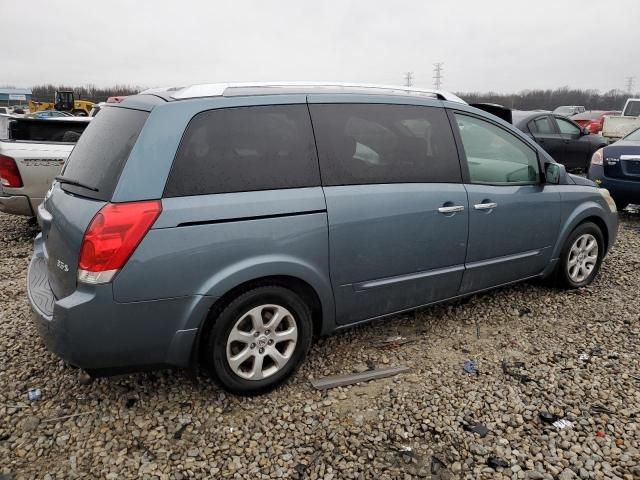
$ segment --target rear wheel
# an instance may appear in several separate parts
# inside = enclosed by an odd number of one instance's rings
[[[599,271],[604,254],[604,237],[599,227],[593,223],[587,222],[578,226],[567,239],[563,248],[556,276],[557,285],[566,288],[579,288],[590,284]]]
[[[267,392],[282,383],[295,372],[304,359],[311,345],[312,333],[312,322],[310,309],[297,294],[283,287],[277,286],[264,286],[246,292],[235,299],[224,309],[215,321],[207,340],[205,348],[206,363],[211,374],[225,389],[233,393],[245,395],[253,395]]]

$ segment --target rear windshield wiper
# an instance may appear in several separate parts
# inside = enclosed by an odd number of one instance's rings
[[[63,176],[57,176],[56,175],[55,180],[57,180],[61,183],[77,186],[96,192],[99,192],[99,189],[82,183],[76,180],[70,179]]]

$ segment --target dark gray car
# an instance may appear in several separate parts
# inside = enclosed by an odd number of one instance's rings
[[[571,119],[552,113],[537,111],[512,111],[514,125],[532,138],[550,155],[559,163],[563,164],[567,169],[587,171],[593,153],[608,143],[601,135],[590,133],[588,129],[581,127]]]
[[[281,84],[277,85],[205,85],[148,92],[105,107],[86,130],[38,212],[43,233],[36,238],[28,278],[28,290],[37,327],[48,348],[68,362],[95,375],[166,366],[204,365],[227,390],[250,395],[273,388],[292,374],[306,356],[314,334],[328,334],[362,322],[527,279],[550,276],[561,286],[574,288],[590,284],[617,235],[617,214],[611,197],[588,180],[566,174],[540,147],[512,126],[445,93],[395,87]]]

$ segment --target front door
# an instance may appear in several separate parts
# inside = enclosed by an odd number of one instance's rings
[[[347,324],[419,306],[456,295],[463,275],[468,228],[467,194],[461,180],[460,166],[450,125],[444,109],[435,107],[354,103],[322,104],[322,97],[309,96],[309,103],[319,155],[321,174],[326,199],[329,227],[330,266],[338,323]]]
[[[469,202],[469,238],[465,265],[466,267],[460,293],[470,293],[534,276],[541,273],[550,260],[554,243],[560,225],[560,195],[556,186],[542,184],[537,152],[524,141],[506,129],[479,117],[456,112],[455,116],[466,161],[465,183]]]
[[[549,115],[543,115],[528,122],[527,127],[535,141],[550,155],[558,162],[562,164],[565,151],[565,143],[563,137],[557,128],[554,120]]]
[[[560,117],[555,117],[558,127],[563,139],[565,148],[564,157],[564,163],[567,168],[572,169],[581,169],[586,170],[588,167],[588,162],[590,158],[589,154],[591,150],[591,145],[586,138],[584,140],[581,128],[573,122],[567,119]]]

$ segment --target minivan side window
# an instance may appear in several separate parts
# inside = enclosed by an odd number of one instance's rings
[[[323,184],[329,186],[363,184],[440,182],[461,183],[461,172],[453,135],[445,110],[441,108],[390,104],[310,104],[310,108],[317,145]]]
[[[165,189],[165,196],[169,197],[320,186],[319,170],[310,120],[306,105],[272,105],[266,106],[239,107],[211,110],[197,114],[188,125],[176,155]]]
[[[456,118],[467,161],[471,183],[489,184],[498,185],[539,183],[540,179],[540,171],[536,151],[514,135],[501,128],[486,121],[478,118],[456,113]]]

